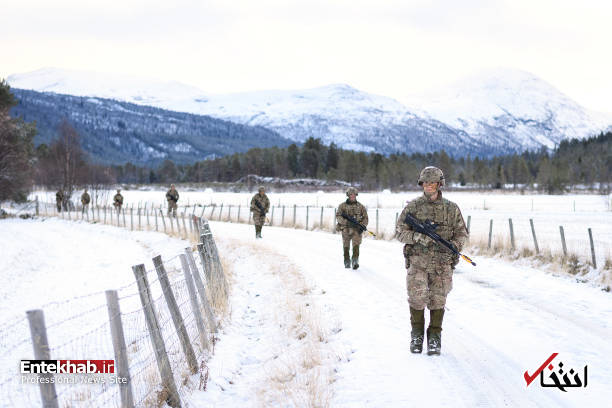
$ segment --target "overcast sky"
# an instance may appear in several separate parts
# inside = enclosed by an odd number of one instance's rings
[[[364,91],[399,98],[426,91],[482,69],[500,67],[522,69],[542,78],[587,108],[612,113],[612,0],[516,0],[394,1],[324,0],[297,1],[287,0],[160,1],[154,0],[52,0],[0,1],[0,78],[45,67],[53,67],[135,75],[151,78],[174,80],[199,87],[208,94],[269,89],[302,89],[334,83],[346,83]]]

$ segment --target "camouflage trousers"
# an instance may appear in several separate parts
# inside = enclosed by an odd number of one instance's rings
[[[406,280],[407,286],[408,302],[411,308],[419,310],[423,310],[426,306],[429,310],[443,309],[446,302],[446,298],[452,287],[452,266],[450,258],[445,254],[441,257],[433,253],[413,256],[410,257],[410,265],[407,271],[407,276]]]
[[[176,217],[177,209],[177,204],[176,202],[172,200],[168,200],[168,215],[174,215],[174,217]]]
[[[253,211],[253,219],[254,225],[261,226],[263,226],[265,222],[266,218],[265,213],[263,216],[260,212],[256,211]]]
[[[342,233],[343,247],[347,248],[350,247],[351,239],[353,247],[361,244],[362,240],[362,235],[358,229],[350,228],[347,227],[342,229]]]

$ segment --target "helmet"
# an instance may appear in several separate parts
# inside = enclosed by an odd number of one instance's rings
[[[358,195],[358,191],[357,188],[353,187],[349,187],[348,189],[347,187],[346,193],[347,197],[351,195],[352,194]]]
[[[419,176],[418,181],[418,185],[421,186],[425,182],[438,182],[440,187],[444,186],[445,182],[444,174],[441,169],[432,166],[428,166],[422,170]]]
[[[259,192],[265,191],[265,190],[264,186],[259,186],[258,191]]]

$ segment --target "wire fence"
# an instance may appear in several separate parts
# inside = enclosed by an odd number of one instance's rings
[[[0,406],[15,407],[151,407],[166,404],[179,408],[190,377],[198,373],[205,375],[206,363],[212,354],[218,322],[227,308],[228,286],[208,221],[198,216],[184,217],[178,216],[173,220],[178,227],[183,219],[189,219],[177,233],[198,237],[197,249],[185,248],[184,252],[166,260],[158,256],[153,259],[154,269],[146,270],[143,264],[133,266],[134,282],[114,290],[107,290],[50,303],[0,323],[0,392],[3,396]],[[76,364],[82,360],[110,361],[112,372],[84,372],[68,373],[41,373],[38,360],[58,361]],[[38,203],[38,213],[51,215],[54,207]],[[78,212],[65,212],[62,217],[74,219]],[[91,222],[101,219],[92,216]]]
[[[579,261],[596,268],[611,267],[612,257],[612,219],[607,212],[575,212],[576,201],[573,202],[574,212],[528,212],[534,208],[534,200],[524,199],[523,207],[513,211],[507,209],[491,211],[484,197],[482,207],[470,205],[464,214],[470,233],[470,243],[487,248],[504,248],[526,253],[538,254],[546,252],[553,256],[566,258],[573,256]],[[165,208],[160,205],[139,202],[136,207],[124,207],[119,210],[105,206],[85,208],[75,201],[69,206],[73,211],[58,212],[52,204],[43,204],[45,214],[53,213],[67,219],[81,219],[124,226],[133,229],[164,231],[169,234],[186,237],[194,231],[189,228],[189,217],[198,216],[209,220],[252,224],[251,205],[217,203],[187,205],[179,207],[176,217],[164,216]],[[270,206],[266,225],[335,233],[336,215],[337,208],[330,205],[281,205]],[[395,235],[395,226],[402,208],[378,207],[368,209],[370,221],[368,227],[380,239],[392,240]],[[555,203],[537,203],[553,208]],[[497,208],[506,208],[496,203]]]

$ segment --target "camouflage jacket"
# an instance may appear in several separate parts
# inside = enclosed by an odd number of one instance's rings
[[[114,205],[117,206],[121,206],[123,203],[123,196],[119,193],[114,196]]]
[[[406,257],[409,253],[430,252],[428,251],[440,252],[449,252],[446,248],[442,248],[436,243],[429,239],[426,247],[421,245],[415,245],[415,234],[420,234],[413,231],[411,226],[405,223],[406,214],[409,213],[421,221],[429,220],[438,225],[436,232],[443,238],[451,242],[460,252],[468,238],[468,234],[463,217],[459,208],[456,204],[442,197],[442,192],[439,191],[437,200],[432,201],[424,194],[417,198],[410,201],[403,210],[397,221],[396,228],[396,238],[401,242],[405,243],[406,247],[404,251]]]
[[[269,211],[270,203],[270,202],[266,194],[261,195],[258,193],[252,197],[250,205],[250,211],[259,214],[263,215]],[[261,214],[261,209],[257,206],[256,201],[263,209],[263,214]]]
[[[175,203],[178,202],[179,198],[179,194],[177,190],[173,190],[175,191],[173,193],[171,188],[166,194],[166,197],[167,201],[174,201]]]
[[[346,228],[353,228],[358,229],[346,219],[342,215],[343,213],[356,219],[357,221],[367,227],[369,221],[367,212],[366,208],[362,204],[357,201],[352,202],[348,199],[341,203],[338,208],[336,214],[336,219],[339,226],[338,229],[340,230]]]
[[[81,196],[81,201],[83,205],[89,204],[90,202],[90,196],[89,194],[84,192]]]

